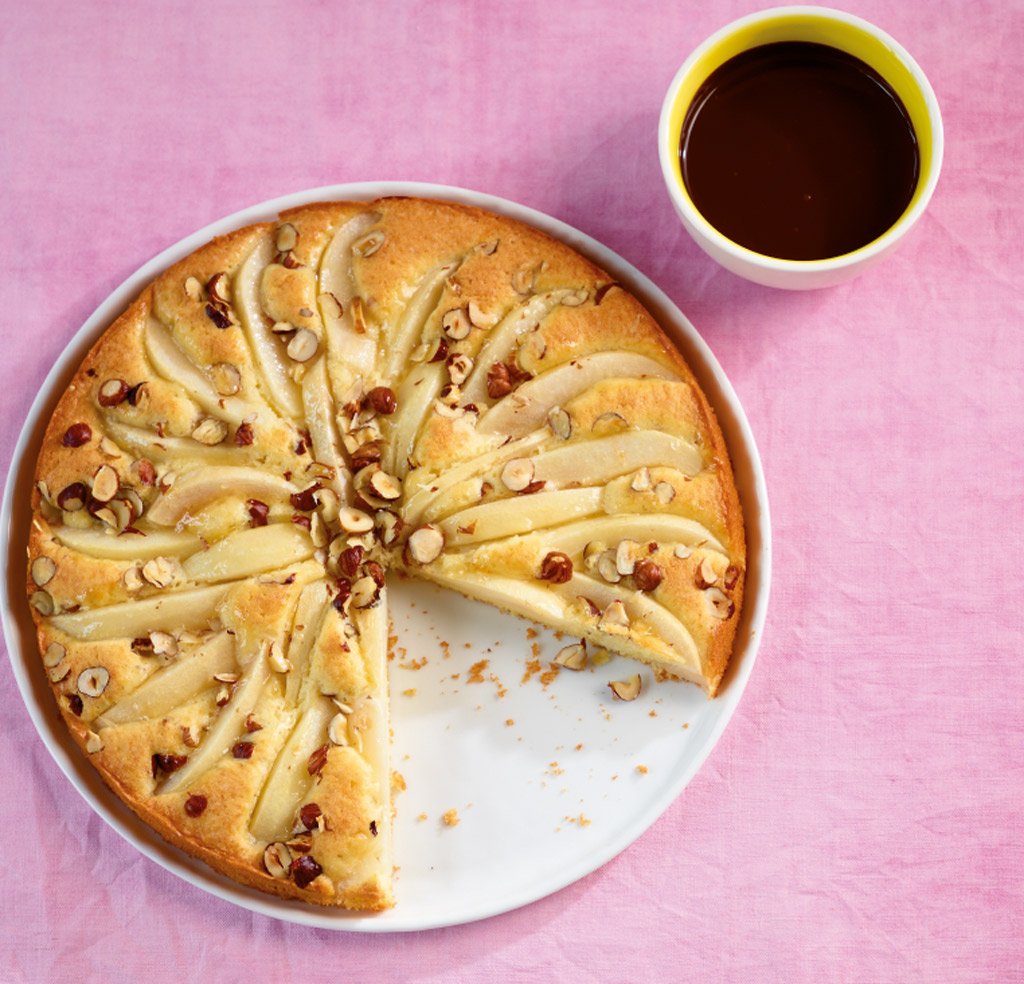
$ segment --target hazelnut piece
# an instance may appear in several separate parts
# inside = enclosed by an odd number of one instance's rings
[[[416,563],[425,564],[432,562],[441,554],[444,544],[444,537],[441,531],[432,525],[425,525],[414,531],[407,542],[406,551],[409,558]]]
[[[88,667],[80,673],[77,682],[77,688],[80,694],[93,698],[101,696],[109,683],[110,677],[109,671],[102,666]]]
[[[287,878],[292,861],[292,856],[288,847],[283,843],[271,843],[265,850],[263,858],[264,866],[269,874],[273,877],[282,879]]]
[[[442,319],[442,328],[449,339],[456,341],[463,340],[470,334],[472,326],[464,308],[454,308],[445,313]]]
[[[98,392],[98,401],[101,406],[107,408],[118,405],[126,399],[129,389],[128,385],[123,379],[111,378],[102,383]]]
[[[641,691],[642,682],[640,674],[637,674],[624,680],[609,682],[608,686],[612,691],[614,698],[624,701],[631,701],[637,698]]]
[[[76,448],[84,445],[91,439],[92,435],[91,427],[87,423],[79,422],[69,426],[62,438],[62,446],[70,448]]]
[[[633,573],[634,581],[639,590],[647,592],[655,590],[662,582],[664,575],[663,569],[655,562],[647,557],[636,562]]]
[[[569,556],[562,552],[556,551],[550,551],[543,559],[540,569],[540,579],[557,584],[567,583],[573,577],[573,565]]]
[[[388,415],[394,413],[397,407],[397,402],[393,390],[385,386],[378,386],[370,390],[364,398],[365,404],[371,407],[377,414]]]
[[[535,468],[531,460],[523,458],[515,458],[506,463],[501,472],[501,481],[509,491],[518,492],[522,491],[530,485],[534,478]]]
[[[585,641],[581,639],[579,643],[571,644],[564,647],[555,655],[554,662],[558,665],[574,671],[582,670],[587,665],[587,651]]]
[[[287,347],[287,355],[297,362],[303,363],[309,361],[317,352],[319,348],[319,340],[316,334],[309,329],[301,328],[290,340]]]
[[[294,860],[290,866],[290,870],[297,886],[301,889],[307,888],[322,872],[321,866],[309,855],[302,855]]]
[[[31,578],[37,587],[43,587],[51,581],[55,575],[56,571],[56,564],[50,557],[44,556],[40,556],[33,560],[30,568]]]
[[[57,496],[57,504],[61,509],[70,512],[74,512],[82,509],[88,499],[89,491],[83,482],[74,482],[65,487]]]
[[[184,811],[190,817],[195,818],[200,816],[206,810],[208,803],[207,797],[200,794],[194,794],[189,796],[184,805]]]

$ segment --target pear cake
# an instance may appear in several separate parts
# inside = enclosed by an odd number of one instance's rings
[[[60,400],[46,430],[37,466],[26,580],[43,666],[72,737],[117,796],[163,837],[241,884],[310,903],[373,911],[392,906],[392,815],[387,676],[387,571],[420,577],[577,638],[555,660],[571,669],[584,665],[588,643],[651,665],[657,676],[692,681],[714,697],[730,656],[743,597],[745,565],[744,525],[726,446],[712,410],[684,360],[638,300],[577,252],[528,225],[472,208],[438,201],[393,198],[306,206],[215,240],[158,276],[95,343]],[[641,677],[614,684],[618,698],[635,697]]]

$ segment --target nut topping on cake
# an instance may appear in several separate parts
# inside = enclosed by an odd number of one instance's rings
[[[394,391],[386,386],[379,386],[371,389],[364,398],[364,403],[376,413],[382,415],[390,415],[394,413],[397,407],[397,403]]]
[[[610,634],[621,635],[628,635],[629,619],[624,606],[620,600],[615,599],[605,608],[598,622],[599,629]]]
[[[44,590],[38,590],[33,592],[29,599],[31,606],[43,616],[46,617],[52,615],[55,610],[54,602],[51,596]]]
[[[189,817],[196,818],[202,815],[205,811],[208,804],[208,800],[206,796],[199,794],[194,794],[189,796],[184,805],[184,811]]]
[[[342,530],[349,533],[365,533],[373,529],[374,525],[373,517],[364,511],[348,506],[341,506],[338,512],[338,520]]]
[[[655,485],[654,490],[655,496],[661,504],[667,505],[674,500],[676,493],[674,486],[670,483],[665,481],[660,481]]]
[[[733,601],[719,589],[715,587],[709,587],[704,593],[710,614],[716,619],[725,620],[731,617],[735,611],[735,605]]]
[[[56,573],[56,564],[52,559],[46,556],[41,556],[34,559],[30,569],[32,581],[39,587],[43,587],[51,581]]]
[[[55,642],[50,643],[45,651],[43,661],[45,667],[51,668],[59,664],[64,658],[66,654],[66,649],[62,644]]]
[[[646,592],[654,591],[661,583],[664,577],[664,570],[655,562],[647,557],[636,562],[633,573],[634,582],[639,590]]]
[[[288,877],[292,859],[291,850],[283,843],[278,842],[270,844],[265,850],[263,857],[264,867],[271,876],[275,878],[284,879]]]
[[[520,492],[526,489],[534,479],[535,467],[531,459],[515,458],[506,463],[501,472],[501,481],[509,491]]]
[[[375,254],[385,242],[385,234],[379,230],[373,230],[353,243],[352,250],[358,255],[364,258],[367,258]]]
[[[278,253],[286,253],[294,249],[297,243],[298,235],[296,227],[290,223],[283,223],[278,228],[275,240],[276,249]]]
[[[704,558],[695,570],[694,578],[696,587],[703,590],[711,587],[717,582],[718,578],[713,566],[709,558]]]
[[[86,422],[80,422],[71,425],[65,432],[62,439],[62,443],[64,447],[75,448],[83,446],[91,439],[92,435],[91,427]]]
[[[109,671],[100,665],[84,669],[79,675],[77,681],[77,688],[80,694],[94,698],[101,696],[109,683],[110,677]]]
[[[287,353],[289,357],[297,362],[302,363],[309,361],[317,352],[319,348],[319,339],[314,332],[303,327],[297,331],[287,345]]]
[[[541,564],[539,577],[543,580],[558,584],[567,583],[573,577],[573,565],[569,556],[562,552],[556,551],[550,551],[544,558]]]
[[[192,438],[204,446],[215,446],[223,442],[227,436],[228,426],[224,421],[208,417],[202,420],[192,431]]]
[[[128,385],[123,379],[111,378],[102,383],[98,392],[98,401],[101,406],[107,408],[118,405],[126,399],[129,389]]]
[[[409,537],[406,547],[407,553],[411,560],[419,564],[428,564],[439,557],[444,545],[444,537],[441,531],[432,525],[425,525],[414,531]]]
[[[547,421],[554,435],[564,441],[570,439],[572,432],[572,423],[568,412],[559,406],[556,406],[551,408],[547,415]]]
[[[464,340],[470,334],[472,327],[470,320],[464,308],[452,308],[446,312],[442,319],[442,328],[448,338],[454,341]]]
[[[220,362],[211,367],[210,374],[214,387],[218,394],[222,396],[233,396],[239,392],[241,385],[241,374],[238,367],[230,363]]]

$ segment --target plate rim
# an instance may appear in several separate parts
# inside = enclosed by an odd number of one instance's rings
[[[291,923],[343,932],[412,932],[466,924],[521,908],[570,886],[622,853],[659,819],[699,771],[729,723],[749,681],[763,635],[769,601],[772,561],[771,526],[766,482],[756,440],[735,389],[705,340],[669,296],[638,268],[604,244],[560,219],[512,200],[458,186],[424,182],[388,180],[330,184],[285,194],[237,210],[176,241],[136,269],[106,296],[69,339],[35,395],[14,446],[0,510],[0,598],[0,611],[8,657],[22,700],[39,737],[66,778],[94,812],[140,853],[192,886],[249,911]],[[702,745],[694,750],[687,766],[671,777],[647,808],[591,856],[511,898],[502,898],[493,905],[436,919],[402,919],[400,898],[395,908],[371,915],[298,906],[286,900],[248,890],[166,842],[131,813],[101,781],[98,788],[82,775],[89,767],[73,744],[51,729],[43,708],[36,703],[11,605],[10,570],[18,570],[18,560],[9,556],[18,539],[12,527],[14,489],[25,479],[25,452],[60,381],[114,319],[154,276],[214,237],[252,223],[276,217],[282,211],[320,201],[345,200],[365,201],[396,196],[428,198],[478,207],[530,224],[591,258],[607,272],[626,281],[646,307],[658,309],[660,326],[671,336],[681,335],[689,351],[684,355],[706,390],[704,373],[713,380],[719,398],[711,403],[717,414],[727,407],[749,469],[754,502],[741,496],[748,541],[748,572],[754,559],[759,582],[752,602],[744,606],[745,633],[738,661],[734,652],[725,689],[714,701],[720,710]],[[750,551],[751,533],[757,531],[757,554]],[[730,454],[735,464],[737,448],[730,443]]]

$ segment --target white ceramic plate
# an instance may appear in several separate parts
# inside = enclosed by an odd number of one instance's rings
[[[691,324],[659,289],[631,265],[592,239],[553,218],[502,199],[446,186],[391,182],[330,186],[290,195],[241,211],[189,236],[143,266],[105,300],[70,342],[37,396],[16,446],[0,519],[6,542],[2,614],[13,670],[35,726],[59,766],[94,810],[141,852],[191,884],[245,908],[297,923],[347,931],[405,931],[465,923],[516,908],[563,888],[610,860],[640,836],[678,796],[714,746],[740,699],[754,663],[766,612],[770,567],[769,515],[763,473],[748,423],[729,381]],[[733,660],[721,694],[712,702],[690,684],[653,684],[646,669],[644,694],[635,703],[612,702],[606,682],[636,672],[637,666],[620,659],[581,673],[564,672],[545,684],[539,673],[524,681],[530,659],[551,659],[561,644],[545,629],[532,638],[527,623],[428,585],[392,578],[391,602],[398,649],[391,671],[395,766],[409,786],[397,799],[397,906],[373,917],[323,910],[277,899],[236,885],[161,840],[108,790],[70,741],[43,676],[23,592],[29,496],[38,446],[46,420],[65,384],[94,340],[156,274],[217,235],[315,200],[370,199],[383,195],[435,197],[474,205],[533,224],[585,254],[640,297],[678,343],[717,411],[730,448],[744,507],[749,543],[746,601]],[[482,683],[468,683],[471,665],[486,659]],[[448,810],[457,811],[457,827],[441,821]]]

